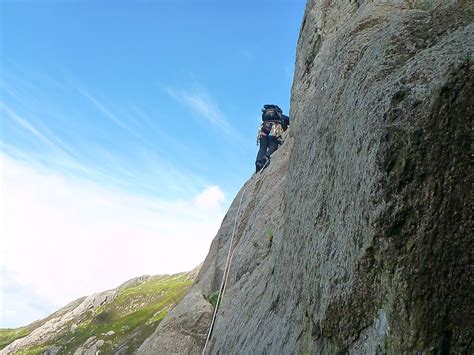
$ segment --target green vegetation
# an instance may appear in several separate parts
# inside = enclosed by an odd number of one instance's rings
[[[216,292],[211,293],[208,298],[209,302],[215,307],[216,307],[219,295],[219,291],[214,291]]]
[[[111,344],[106,343],[104,347],[110,346],[109,350],[112,350],[112,345],[120,342],[132,332],[136,332],[135,341],[139,345],[154,331],[159,323],[167,314],[169,309],[177,303],[185,294],[192,281],[188,279],[186,275],[159,277],[122,290],[118,294],[113,302],[100,308],[99,312],[92,312],[87,320],[78,326],[74,334],[68,334],[59,345],[63,345],[66,352],[72,351],[81,345],[89,338],[93,336],[99,336],[113,330],[114,335],[106,338]]]
[[[23,328],[11,329],[0,329],[0,349],[2,349],[15,340],[23,337],[29,334],[31,332],[25,327],[21,327]]]
[[[273,238],[273,233],[271,229],[269,227],[266,231],[266,233],[267,239],[270,244],[272,244]]]
[[[118,289],[117,294],[113,301],[91,309],[83,316],[68,325],[68,331],[58,334],[57,338],[47,343],[38,344],[19,353],[26,355],[41,354],[48,348],[53,345],[61,347],[61,354],[67,354],[72,353],[90,338],[95,336],[97,340],[103,340],[104,344],[100,348],[100,353],[112,353],[114,349],[122,346],[126,348],[125,354],[131,354],[142,344],[144,340],[152,334],[161,320],[165,318],[169,311],[186,293],[194,280],[188,274],[184,273],[176,275],[153,277],[127,287]],[[3,348],[16,339],[29,334],[25,327],[17,329],[0,330],[1,341]],[[74,329],[70,328],[74,325]]]
[[[406,0],[406,3],[409,9],[416,9],[425,11],[429,11],[433,9],[433,0]]]
[[[41,345],[37,346],[35,346],[25,350],[19,352],[18,355],[41,355],[47,350],[49,346]]]

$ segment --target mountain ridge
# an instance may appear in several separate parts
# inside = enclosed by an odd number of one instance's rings
[[[124,282],[116,288],[80,298],[68,304],[44,319],[36,321],[25,327],[14,330],[0,329],[0,338],[9,343],[4,348],[0,350],[0,354],[59,354],[63,353],[86,354],[93,354],[97,351],[114,352],[118,354],[125,354],[132,353],[153,330],[185,293],[197,275],[200,265],[191,271],[172,275],[141,276]],[[9,331],[16,331],[18,339],[5,339]]]

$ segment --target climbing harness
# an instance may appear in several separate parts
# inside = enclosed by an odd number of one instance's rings
[[[247,189],[247,186],[242,193],[239,204],[237,212],[235,217],[230,243],[225,267],[224,272],[221,283],[217,300],[210,327],[207,336],[205,344],[201,355],[205,355],[206,349],[211,337],[221,299],[224,293],[231,264],[233,255],[233,251],[232,250],[235,233],[236,226],[240,211],[242,203],[243,198]]]
[[[280,121],[267,121],[261,124],[260,123],[257,133],[257,146],[259,143],[261,138],[268,135],[268,136],[272,136],[277,138],[278,139],[282,136],[284,131],[282,125]]]

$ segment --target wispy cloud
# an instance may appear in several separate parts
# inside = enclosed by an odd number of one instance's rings
[[[142,108],[137,105],[131,105],[130,109],[133,116],[140,125],[153,133],[157,141],[163,142],[163,147],[173,147],[173,149],[178,150],[184,152],[188,155],[192,153],[188,145],[184,144],[182,140],[177,139],[161,128],[159,123],[161,118],[157,117],[154,117],[148,113],[146,109]]]
[[[85,90],[81,88],[77,87],[77,90],[86,98],[106,117],[118,126],[124,129],[129,130],[130,130],[128,126],[113,113],[102,103],[91,94]]]
[[[22,117],[12,110],[12,109],[2,102],[0,102],[0,108],[8,114],[8,116],[18,124],[44,143],[52,147],[55,147],[55,144],[49,139],[35,128],[29,121]]]
[[[13,122],[44,144],[46,150],[32,151],[25,152],[18,148],[5,143],[0,136],[0,150],[7,151],[12,155],[27,161],[39,160],[44,161],[48,160],[54,165],[74,170],[83,173],[92,171],[78,162],[80,154],[73,148],[60,139],[46,128],[41,129],[35,126],[30,120],[14,111],[11,107],[0,101],[0,110],[6,113],[5,117],[9,117]]]
[[[204,119],[209,123],[217,127],[227,133],[232,133],[232,128],[230,122],[221,110],[216,102],[206,91],[202,90],[193,92],[184,90],[176,90],[169,88],[167,90],[168,94],[190,109],[199,116]]]
[[[76,89],[96,107],[102,115],[115,124],[115,125],[131,134],[138,142],[143,145],[153,149],[156,147],[141,134],[136,130],[131,127],[124,120],[120,119],[118,115],[113,112],[104,102],[99,100],[99,99],[83,88],[76,86]]]
[[[203,179],[190,172],[184,167],[177,168],[175,163],[167,161],[160,152],[156,151],[157,147],[141,137],[123,124],[124,129],[136,136],[133,160],[116,153],[113,149],[96,144],[83,142],[74,147],[60,139],[49,129],[41,125],[39,120],[35,123],[15,111],[5,103],[0,102],[0,112],[5,113],[4,117],[9,119],[16,125],[21,128],[34,139],[43,144],[33,151],[14,144],[5,142],[0,136],[0,151],[6,152],[11,156],[26,162],[37,168],[46,168],[53,169],[67,175],[78,175],[93,181],[115,186],[120,189],[157,196],[167,194],[188,195],[196,191],[207,183]],[[91,96],[90,100],[95,100],[95,104],[112,115],[109,119],[114,116],[105,106]],[[172,138],[165,137],[168,143]]]

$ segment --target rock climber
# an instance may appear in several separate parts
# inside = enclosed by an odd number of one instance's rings
[[[262,119],[263,123],[259,126],[257,137],[257,142],[260,146],[256,159],[256,173],[265,168],[269,165],[271,154],[277,150],[279,145],[283,143],[282,136],[283,132],[289,127],[289,117],[283,114],[282,110],[276,105],[266,104],[262,110]]]

